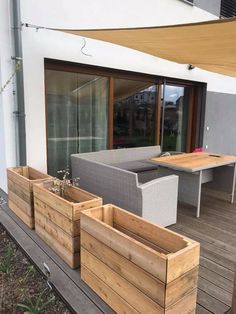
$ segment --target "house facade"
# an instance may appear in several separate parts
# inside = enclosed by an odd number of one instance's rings
[[[25,129],[25,159],[27,164],[40,170],[54,175],[70,163],[70,154],[74,153],[126,147],[145,146],[160,144],[163,151],[191,151],[197,147],[202,147],[207,151],[219,153],[236,154],[236,78],[229,77],[169,61],[126,48],[99,41],[72,35],[51,29],[83,29],[137,27],[181,24],[211,20],[234,15],[234,10],[223,1],[217,0],[212,1],[198,0],[191,1],[171,0],[150,0],[146,2],[139,0],[128,0],[121,4],[117,1],[105,0],[96,1],[92,0],[82,1],[71,0],[49,1],[43,0],[36,2],[28,0],[15,1],[19,4],[20,34],[23,61],[16,59],[15,46],[13,6],[11,0],[2,0],[0,14],[0,83],[3,88],[0,97],[0,188],[6,191],[6,167],[18,165],[22,157],[22,124]],[[15,71],[18,75],[21,70],[22,90],[17,89],[16,75],[12,76]],[[18,107],[19,97],[23,102],[24,112],[19,112]],[[16,66],[18,61],[21,66],[20,71]]]

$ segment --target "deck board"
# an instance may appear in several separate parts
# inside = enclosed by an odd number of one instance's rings
[[[178,223],[168,228],[193,239],[201,243],[201,252],[199,274],[197,314],[202,314],[217,313],[222,314],[226,312],[230,309],[233,288],[234,274],[236,263],[236,205],[228,203],[222,194],[203,189],[200,218],[195,218],[195,210],[192,206],[180,203],[178,206]],[[80,271],[70,269],[33,231],[29,229],[4,205],[3,210],[4,216],[0,211],[0,222],[8,226],[11,230],[12,236],[21,238],[21,241],[17,240],[30,257],[42,268],[42,256],[46,259],[53,272],[57,274],[60,278],[55,279],[55,286],[66,302],[70,303],[75,312],[80,313],[115,313],[80,279]],[[65,282],[67,287],[70,287],[70,294],[67,289],[61,289],[65,286]],[[0,196],[6,197],[6,194],[0,192]],[[37,248],[38,252],[34,252]]]
[[[235,266],[236,268],[236,205],[228,202],[223,194],[213,191],[207,189],[203,189],[201,205],[201,218],[195,218],[195,208],[189,205],[181,203],[178,206],[178,216],[177,223],[169,228],[172,230],[189,237],[201,243],[201,251],[198,288],[198,296],[197,300],[198,304],[197,311],[198,314],[211,312],[220,314],[228,311],[231,305]]]

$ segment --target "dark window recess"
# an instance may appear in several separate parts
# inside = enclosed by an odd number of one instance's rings
[[[236,0],[222,0],[221,2],[221,6],[220,15],[221,17],[226,18],[235,17],[236,15]]]

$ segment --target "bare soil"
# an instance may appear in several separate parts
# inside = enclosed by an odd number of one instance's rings
[[[44,291],[42,298],[42,303],[45,303],[54,297],[55,299],[48,304],[40,313],[45,314],[45,313],[56,314],[70,314],[71,312],[55,292],[48,287],[46,280],[30,261],[23,252],[10,237],[0,223],[0,314],[15,314],[27,312],[27,309],[23,309],[17,306],[18,303],[29,305],[31,301],[34,305],[38,299],[40,294]],[[6,256],[10,251],[10,257],[7,263],[9,270],[8,274],[2,270],[2,266],[6,260]]]

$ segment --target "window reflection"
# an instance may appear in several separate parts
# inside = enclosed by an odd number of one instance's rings
[[[188,122],[189,94],[189,87],[176,86],[166,85],[164,91],[164,119],[162,139],[162,151],[185,151],[186,149],[187,134]],[[162,107],[162,118],[163,116],[163,105]]]
[[[134,147],[154,145],[155,128],[154,123],[156,96],[156,86],[146,82],[128,80],[118,79],[114,79],[114,127],[113,148]]]

